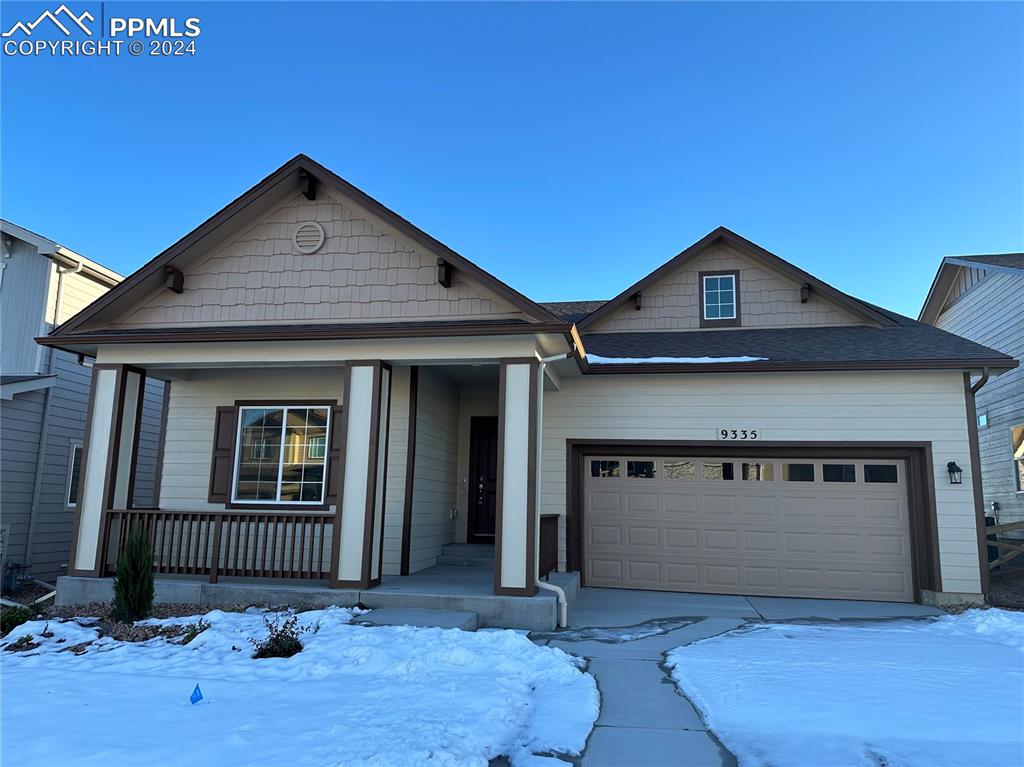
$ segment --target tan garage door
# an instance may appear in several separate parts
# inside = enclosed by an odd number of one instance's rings
[[[913,601],[905,464],[895,460],[853,460],[677,458],[637,456],[590,456],[584,460],[584,566],[588,586],[734,594],[903,601]]]

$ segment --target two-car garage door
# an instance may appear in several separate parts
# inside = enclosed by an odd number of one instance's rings
[[[598,455],[584,458],[584,563],[586,583],[591,586],[734,594],[913,601],[906,467],[903,461],[786,458],[657,457],[638,455]]]

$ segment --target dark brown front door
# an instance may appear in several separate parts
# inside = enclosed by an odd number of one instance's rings
[[[495,534],[497,470],[497,434],[498,418],[488,417],[471,417],[469,475],[468,543],[493,543]]]

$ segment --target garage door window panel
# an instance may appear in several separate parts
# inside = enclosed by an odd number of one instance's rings
[[[671,480],[691,480],[696,478],[696,461],[664,461],[664,478]]]
[[[704,461],[702,464],[702,475],[704,480],[734,480],[734,464],[730,462]]]
[[[815,482],[815,465],[811,463],[784,463],[782,473],[783,480],[789,482]]]
[[[773,463],[753,462],[743,462],[742,467],[741,476],[744,481],[774,481],[775,472]]]
[[[656,465],[654,460],[642,460],[638,461],[627,461],[627,478],[653,479],[656,475]]]
[[[896,464],[864,464],[864,481],[867,483],[890,484],[897,484],[899,480],[898,475],[898,470]]]
[[[823,463],[822,468],[822,478],[825,483],[852,483],[856,481],[856,466],[852,464]]]
[[[591,460],[591,477],[598,478],[618,478],[620,475],[620,462],[615,460]]]

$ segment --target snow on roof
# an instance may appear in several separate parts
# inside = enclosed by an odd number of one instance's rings
[[[590,364],[698,364],[725,363],[736,363],[766,361],[768,357],[746,356],[720,357],[669,357],[665,356],[659,357],[606,357],[587,353],[586,358]]]

